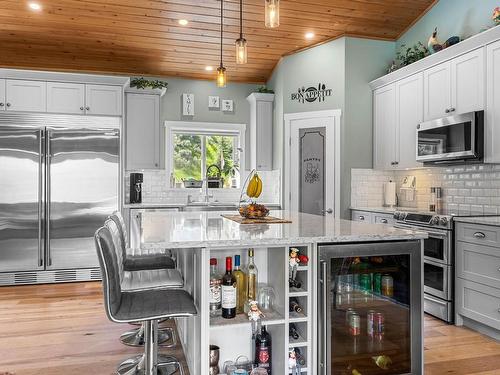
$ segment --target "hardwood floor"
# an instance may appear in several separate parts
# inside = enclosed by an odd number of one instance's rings
[[[104,313],[100,282],[9,287],[0,287],[0,375],[52,375],[85,374],[102,375],[113,374],[116,364],[128,357],[140,352],[139,348],[128,347],[121,344],[117,338],[130,326],[110,322]],[[448,325],[427,315],[425,321],[425,375],[462,374],[491,375],[500,373],[500,343],[468,329]],[[173,354],[184,361],[182,351],[178,349]]]
[[[7,287],[0,288],[0,375],[55,375],[84,374],[101,375],[114,374],[114,369],[118,363],[141,352],[141,348],[128,347],[122,344],[118,339],[121,334],[132,326],[125,324],[110,323],[104,312],[100,281],[85,283]],[[172,354],[184,362],[182,350],[163,350],[161,351]]]

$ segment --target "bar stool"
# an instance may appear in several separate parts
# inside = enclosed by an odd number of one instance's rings
[[[162,269],[176,269],[175,261],[169,256],[162,254],[136,254],[132,255],[127,251],[128,235],[125,222],[120,211],[116,211],[109,217],[116,225],[119,238],[115,239],[118,247],[122,249],[124,260],[124,271],[138,271]],[[132,322],[133,325],[140,325],[140,327],[126,332],[121,335],[120,340],[123,344],[130,346],[139,347],[144,345],[144,325],[138,322]],[[158,337],[158,344],[163,347],[168,348],[176,347],[177,341],[175,330],[169,327],[159,329]],[[179,285],[176,287],[181,287],[184,285]],[[115,230],[114,236],[117,235]]]
[[[152,287],[152,278],[146,278],[133,275],[128,275],[129,282],[138,288],[127,291],[123,288],[124,280],[128,280],[124,266],[122,250],[115,245],[115,240],[107,221],[105,226],[97,230],[95,236],[95,242],[102,275],[105,310],[108,317],[111,321],[118,323],[127,323],[135,321],[144,321],[145,344],[143,354],[125,361],[118,366],[117,372],[121,375],[170,375],[179,370],[180,374],[184,374],[182,366],[175,357],[158,354],[157,336],[158,332],[158,320],[163,318],[186,317],[196,315],[197,311],[191,295],[182,289],[159,289]]]

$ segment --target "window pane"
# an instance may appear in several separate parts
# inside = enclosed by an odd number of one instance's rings
[[[207,170],[210,166],[215,165],[219,167],[221,171],[221,176],[224,188],[239,188],[239,162],[237,158],[238,153],[236,149],[237,145],[237,138],[233,136],[206,136],[206,160]],[[215,179],[217,172],[217,168],[211,168],[207,177]]]
[[[174,134],[174,176],[176,181],[179,182],[188,179],[202,180],[201,168],[202,152],[201,147],[202,137],[198,135],[180,134]]]

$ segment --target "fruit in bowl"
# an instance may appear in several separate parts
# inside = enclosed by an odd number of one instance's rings
[[[263,205],[255,203],[252,203],[247,205],[239,207],[239,212],[242,217],[249,218],[249,219],[254,218],[261,218],[265,217],[269,215],[269,209],[267,208]]]

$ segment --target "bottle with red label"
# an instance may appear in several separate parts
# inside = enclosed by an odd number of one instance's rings
[[[255,363],[257,366],[266,370],[268,375],[272,375],[272,350],[271,335],[267,331],[265,326],[261,326],[261,332],[256,336],[255,343]]]

